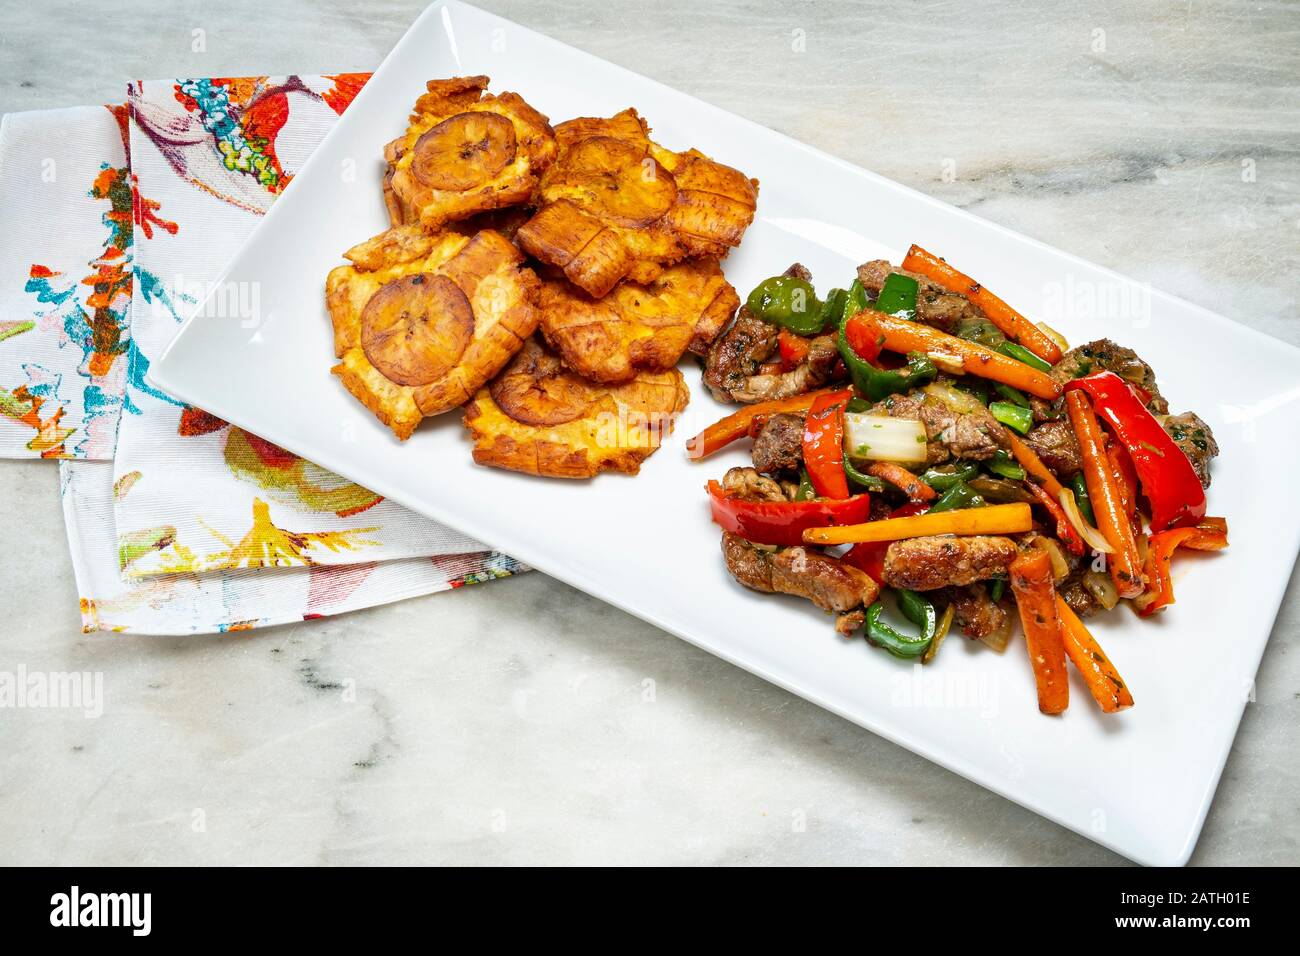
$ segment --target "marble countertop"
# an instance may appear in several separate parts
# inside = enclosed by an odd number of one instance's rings
[[[235,636],[187,638],[82,635],[52,465],[0,460],[0,667],[104,672],[112,701],[98,720],[59,710],[9,710],[0,715],[0,863],[112,864],[503,863],[1118,864],[1120,857],[857,727],[539,573],[335,618]],[[1074,0],[1002,5],[883,3],[485,0],[479,5],[986,217],[1300,345],[1300,47],[1300,7],[1232,2],[1117,4]],[[130,77],[370,70],[421,10],[420,0],[365,3],[230,0],[217,4],[116,1],[107,20],[68,0],[38,5],[0,0],[0,112],[118,101]],[[1292,582],[1193,863],[1300,863],[1300,605]]]

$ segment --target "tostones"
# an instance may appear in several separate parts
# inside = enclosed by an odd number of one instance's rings
[[[465,408],[464,422],[474,438],[473,458],[477,463],[536,475],[570,478],[588,478],[607,470],[635,474],[671,431],[677,414],[685,408],[690,396],[681,373],[675,368],[659,372],[642,372],[629,382],[612,386],[589,382],[563,366],[558,356],[533,337],[490,385],[480,390]]]
[[[632,379],[641,371],[662,371],[673,367],[688,348],[703,352],[741,304],[735,289],[727,282],[716,259],[692,259],[666,268],[657,278],[644,285],[626,279],[601,299],[594,299],[562,278],[543,279],[538,301],[541,331],[569,368],[595,382],[618,383]]]
[[[537,280],[518,250],[500,234],[486,229],[471,237],[455,232],[426,234],[417,226],[392,228],[344,253],[353,264],[332,269],[326,281],[326,298],[334,328],[335,352],[340,361],[332,370],[346,387],[403,441],[407,439],[423,417],[436,415],[463,404],[508,362],[537,327]]]
[[[594,297],[603,297],[625,276],[639,282],[651,281],[664,267],[690,257],[721,258],[738,245],[755,212],[759,183],[695,150],[677,154],[650,141],[648,124],[631,108],[609,118],[578,118],[555,128],[559,156],[541,178],[538,194],[541,208],[519,230],[515,239],[534,257],[562,269],[567,279]]]
[[[421,224],[430,230],[481,212],[514,206],[527,202],[538,185],[538,176],[552,163],[557,151],[555,136],[547,118],[514,93],[487,94],[488,76],[476,76],[429,81],[426,93],[417,100],[406,133],[386,145],[384,153],[388,166],[383,183],[385,199],[393,225]]]

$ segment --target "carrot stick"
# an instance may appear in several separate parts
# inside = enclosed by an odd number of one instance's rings
[[[1060,384],[1036,368],[980,345],[943,332],[921,323],[868,310],[857,313],[855,321],[864,322],[884,348],[903,353],[918,351],[923,353],[938,352],[960,358],[967,373],[1012,386],[1040,398],[1052,400],[1060,396],[1062,389]]]
[[[806,411],[820,395],[833,393],[834,389],[825,389],[786,398],[749,405],[711,425],[687,441],[688,457],[698,460],[708,456],[748,434],[755,419],[785,412]]]
[[[1068,680],[1065,669],[1065,647],[1058,614],[1051,561],[1047,553],[1039,548],[1020,553],[1010,567],[1010,582],[1015,595],[1037,688],[1040,712],[1047,714],[1059,714],[1068,707],[1069,697]]]
[[[1136,471],[1128,454],[1118,443],[1112,442],[1105,449],[1125,513],[1131,520],[1136,512],[1137,482]]]
[[[1083,623],[1059,594],[1056,598],[1057,610],[1066,654],[1081,674],[1091,694],[1104,712],[1111,713],[1131,707],[1134,703],[1132,695],[1116,669]]]
[[[1012,503],[878,520],[861,524],[807,529],[802,536],[806,543],[824,545],[901,540],[920,536],[953,534],[962,535],[1005,534],[1024,532],[1032,529],[1031,507],[1026,503]]]
[[[902,466],[892,462],[875,462],[867,469],[867,473],[891,484],[902,490],[910,501],[930,501],[937,497],[936,492],[916,475]]]
[[[1086,394],[1077,390],[1066,393],[1066,407],[1080,447],[1086,484],[1099,530],[1115,550],[1107,558],[1108,569],[1121,597],[1134,598],[1143,593],[1144,585],[1140,561],[1132,525],[1124,508],[1121,494],[1104,447],[1101,430]]]
[[[1060,493],[1063,487],[1054,475],[1042,461],[1036,453],[1009,429],[1005,432],[1010,444],[1012,454],[1027,473],[1037,479],[1054,500],[1059,500]]]
[[[1054,364],[1062,358],[1061,348],[1041,329],[979,283],[942,260],[913,243],[902,264],[902,269],[922,275],[950,291],[964,296],[982,311],[989,320],[1012,341],[1018,343],[1048,363]]]

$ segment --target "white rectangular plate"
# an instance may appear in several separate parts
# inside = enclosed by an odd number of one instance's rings
[[[1220,775],[1300,544],[1300,509],[1278,503],[1278,477],[1300,472],[1300,351],[963,212],[504,20],[459,3],[439,3],[421,15],[297,176],[227,270],[225,281],[257,284],[262,317],[255,327],[198,310],[151,373],[159,387],[506,552],[888,738],[1133,859],[1150,864],[1182,864],[1191,852]],[[743,448],[694,465],[684,457],[684,438],[727,411],[708,396],[694,368],[686,369],[693,404],[674,435],[635,478],[607,475],[585,483],[539,479],[475,466],[457,413],[426,424],[402,446],[331,377],[332,343],[322,283],[345,249],[387,227],[380,187],[382,145],[402,130],[408,109],[429,78],[489,73],[495,91],[515,90],[555,121],[637,107],[669,148],[695,147],[762,180],[758,217],[725,271],[741,293],[797,259],[810,267],[821,289],[847,283],[856,264],[880,256],[897,262],[912,240],[946,256],[1031,316],[1047,318],[1075,343],[1107,335],[1135,349],[1155,367],[1175,411],[1194,409],[1210,423],[1220,443],[1210,510],[1230,519],[1233,547],[1225,554],[1179,560],[1177,605],[1148,623],[1123,610],[1095,620],[1094,631],[1132,688],[1137,706],[1118,716],[1101,715],[1075,675],[1071,708],[1061,719],[1038,714],[1030,667],[1018,638],[1003,657],[962,640],[950,640],[925,672],[833,633],[829,619],[804,602],[747,593],[726,574],[703,491],[704,481],[747,458]]]

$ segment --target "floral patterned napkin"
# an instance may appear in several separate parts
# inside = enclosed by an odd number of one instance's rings
[[[10,114],[0,127],[0,211],[13,226],[0,239],[0,456],[63,458],[61,486],[85,629],[174,634],[238,629],[330,614],[525,571],[514,561],[151,387],[145,374],[208,286],[367,78],[366,73],[336,76],[224,78],[132,83],[125,106]]]

